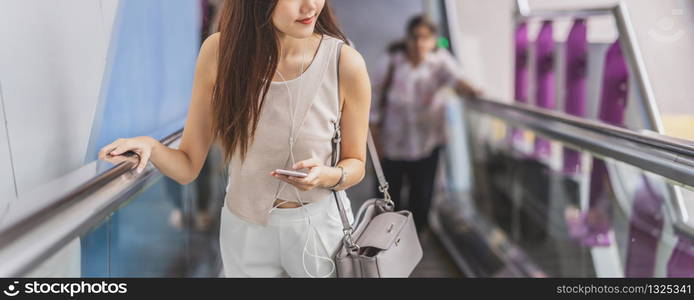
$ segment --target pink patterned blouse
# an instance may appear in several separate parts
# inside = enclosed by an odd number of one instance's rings
[[[382,151],[381,156],[393,160],[416,160],[426,158],[435,147],[445,143],[445,105],[446,97],[435,97],[436,93],[444,86],[453,86],[458,80],[462,79],[462,71],[456,59],[445,49],[439,48],[428,55],[426,59],[415,67],[406,59],[405,52],[397,52],[391,56],[395,64],[393,79],[388,95],[388,101],[385,113],[380,111],[380,97],[390,61],[385,60],[372,77],[373,94],[370,120],[370,124],[377,124],[380,118],[385,115],[385,121],[381,134]]]

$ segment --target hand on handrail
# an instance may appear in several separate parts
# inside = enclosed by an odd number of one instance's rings
[[[158,143],[154,138],[147,136],[139,136],[141,137],[127,138],[120,138],[108,145],[102,148],[99,152],[99,159],[116,164],[129,159],[132,155],[138,155],[138,162],[133,164],[133,168],[137,168],[136,170],[139,174],[144,170],[151,155],[153,147]]]
[[[456,86],[455,87],[456,92],[460,95],[467,96],[475,98],[479,98],[483,94],[482,90],[475,87],[464,80],[459,80]]]

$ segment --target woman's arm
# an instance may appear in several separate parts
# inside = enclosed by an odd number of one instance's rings
[[[452,83],[452,86],[456,92],[458,94],[462,96],[470,96],[477,97],[481,95],[481,91],[465,80],[462,74],[461,66],[448,50],[444,49],[439,49],[442,60],[443,66],[442,70],[446,79],[446,81]]]
[[[460,79],[454,84],[454,89],[456,93],[463,96],[467,96],[478,97],[481,95],[481,91],[474,87],[465,80],[464,79]]]
[[[198,175],[206,158],[212,141],[211,106],[212,91],[216,77],[219,34],[212,34],[202,45],[197,61],[190,105],[181,142],[178,149],[173,149],[166,146],[154,139],[146,136],[117,140],[113,143],[102,148],[99,154],[99,159],[118,161],[117,156],[128,151],[132,151],[140,155],[140,162],[137,166],[137,171],[141,172],[149,161],[165,175],[182,184],[187,184],[193,181]]]
[[[208,154],[212,139],[212,120],[211,105],[212,91],[216,80],[217,66],[217,56],[219,45],[219,33],[215,33],[206,39],[201,48],[196,67],[191,101],[180,145],[178,150],[167,147],[161,144],[154,148],[152,162],[161,172],[182,184],[187,184],[196,179]]]
[[[366,143],[369,125],[369,112],[371,104],[371,85],[364,59],[356,50],[344,44],[341,53],[339,74],[340,100],[342,111],[340,124],[341,130],[341,142],[340,157],[337,165],[343,167],[346,175],[342,183],[334,190],[344,190],[360,182],[365,175]],[[272,173],[276,177],[292,184],[303,190],[319,187],[328,188],[339,182],[342,172],[339,168],[322,165],[318,159],[313,158],[295,163],[293,169],[309,168],[309,176],[301,178]]]
[[[340,85],[340,92],[342,101],[341,134],[342,135],[340,152],[340,159],[337,165],[343,167],[346,173],[344,180],[336,189],[341,190],[346,189],[361,182],[365,174],[366,144],[369,127],[369,111],[371,107],[371,86],[366,65],[362,56],[352,47],[345,45],[342,50],[339,73]],[[333,176],[327,180],[327,186],[331,186],[339,180],[341,172],[338,168],[331,168],[334,172]]]

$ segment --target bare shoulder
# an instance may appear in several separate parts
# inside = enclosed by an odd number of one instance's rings
[[[208,72],[204,72],[210,75],[216,74],[217,66],[218,53],[219,49],[220,37],[220,33],[218,32],[211,35],[205,39],[201,46],[198,58],[198,66]]]
[[[216,32],[207,37],[203,42],[201,48],[201,53],[203,52],[212,54],[212,53],[216,54],[218,50],[220,41],[220,32]]]
[[[340,81],[341,86],[342,84],[349,89],[354,88],[364,88],[360,86],[369,82],[369,75],[366,68],[366,63],[363,56],[355,49],[347,44],[343,44],[340,56],[340,65],[339,67]]]
[[[368,80],[368,75],[365,61],[363,57],[357,50],[350,46],[342,43],[341,53],[339,63],[339,70],[340,78],[349,81],[354,81],[354,79],[359,79],[365,75]],[[344,83],[349,85],[349,82],[345,82]]]

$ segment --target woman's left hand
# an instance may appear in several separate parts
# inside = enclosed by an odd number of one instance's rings
[[[273,171],[269,175],[291,184],[303,191],[307,191],[315,188],[326,187],[325,182],[330,180],[330,172],[332,168],[323,164],[316,158],[310,158],[296,163],[291,167],[295,170],[306,168],[309,168],[307,177],[298,177],[280,174]],[[332,180],[337,182],[337,179]]]

